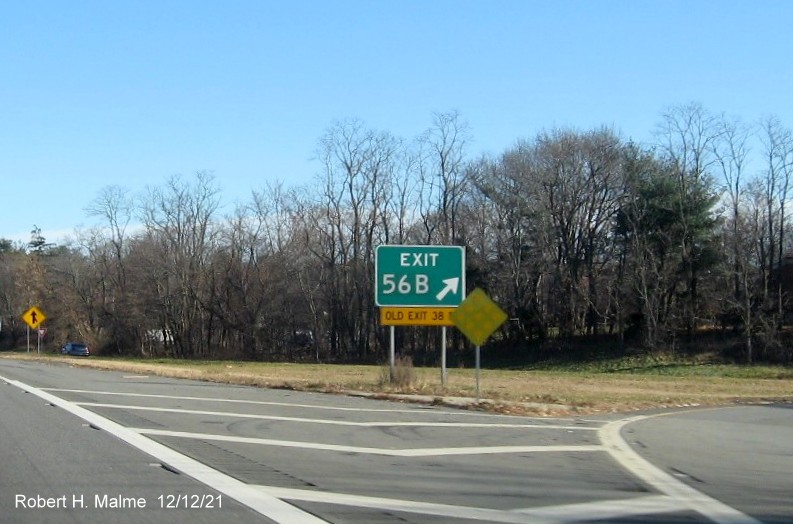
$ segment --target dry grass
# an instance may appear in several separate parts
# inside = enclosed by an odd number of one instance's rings
[[[482,370],[481,379],[482,397],[493,401],[478,407],[514,413],[550,414],[619,412],[664,407],[696,405],[722,405],[745,402],[778,401],[793,402],[793,371],[778,371],[737,372],[731,367],[717,369],[701,367],[671,375],[654,372],[526,371]],[[15,353],[2,356],[141,374],[181,378],[264,387],[333,392],[358,392],[386,396],[399,394],[422,395],[441,403],[441,397],[473,397],[475,393],[475,378],[473,369],[449,369],[446,388],[440,387],[440,369],[412,368],[413,378],[409,385],[400,386],[382,382],[382,366],[251,363],[244,362],[136,361],[99,358],[81,359],[47,355],[37,356]],[[752,370],[756,368],[734,368]]]

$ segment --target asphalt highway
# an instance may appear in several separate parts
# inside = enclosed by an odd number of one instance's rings
[[[576,522],[773,524],[793,521],[793,408],[771,405],[560,419],[518,417],[334,395],[251,388],[0,359],[0,516],[8,523],[247,522],[368,524],[379,523],[445,524],[470,522],[571,523]]]

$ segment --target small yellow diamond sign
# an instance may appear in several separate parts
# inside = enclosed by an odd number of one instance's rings
[[[25,312],[22,316],[23,321],[32,329],[36,329],[39,325],[43,323],[46,318],[45,314],[37,307],[33,305],[29,310]]]
[[[474,345],[481,346],[507,318],[507,314],[481,290],[478,288],[471,292],[468,296],[451,315],[453,322]]]

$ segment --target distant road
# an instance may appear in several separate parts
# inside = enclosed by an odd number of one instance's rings
[[[5,523],[121,522],[254,522],[355,524],[496,522],[517,523],[628,522],[771,524],[793,522],[793,409],[779,405],[680,411],[659,416],[650,415],[547,419],[505,416],[321,394],[261,389],[75,368],[66,365],[0,360],[0,462],[0,512]],[[61,506],[53,508],[23,507],[28,503]]]

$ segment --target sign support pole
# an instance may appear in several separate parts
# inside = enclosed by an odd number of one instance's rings
[[[446,326],[442,326],[441,349],[441,383],[442,387],[446,388],[447,370],[447,331]]]
[[[40,354],[41,350],[41,342],[42,338],[41,331],[40,329],[37,329],[37,354],[41,355]]]
[[[476,347],[476,402],[479,403],[480,401],[480,347],[478,344]]]
[[[395,377],[395,327],[390,325],[390,341],[389,364],[390,380],[393,381]]]
[[[27,330],[27,352],[30,353],[30,328],[28,325]]]

